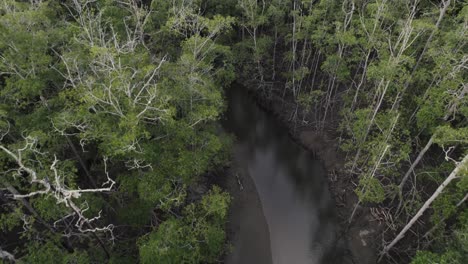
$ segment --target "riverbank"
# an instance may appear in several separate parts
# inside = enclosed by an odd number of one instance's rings
[[[227,240],[230,244],[230,249],[223,258],[225,264],[252,263],[272,263],[269,233],[262,207],[255,184],[250,176],[233,168],[226,169],[226,179],[222,186],[230,193],[232,199],[228,216],[229,221],[226,225]]]
[[[379,221],[378,209],[360,206],[357,210],[352,223],[348,225],[348,220],[357,201],[357,197],[353,191],[356,185],[346,173],[344,169],[345,154],[339,151],[339,141],[336,126],[333,122],[329,122],[327,126],[322,130],[326,132],[319,132],[310,125],[313,118],[311,113],[307,116],[301,117],[301,123],[293,122],[291,118],[295,113],[302,112],[297,106],[278,96],[270,93],[267,97],[260,92],[256,92],[250,91],[252,96],[260,107],[272,114],[287,127],[291,138],[299,145],[311,152],[323,163],[327,171],[328,188],[335,203],[342,229],[341,232],[347,241],[348,247],[352,256],[352,262],[362,264],[372,264],[377,262],[378,249],[380,245],[380,235],[384,226],[383,222]]]

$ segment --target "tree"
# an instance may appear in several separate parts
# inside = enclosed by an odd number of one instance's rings
[[[466,156],[460,161],[456,163],[456,167],[425,203],[423,205],[419,210],[392,241],[386,246],[384,248],[380,256],[380,259],[392,249],[394,245],[400,241],[404,237],[406,233],[415,223],[423,214],[429,207],[434,200],[439,196],[446,187],[449,184],[455,179],[461,177],[467,177],[468,167],[468,155],[464,155]]]
[[[94,262],[115,261],[124,251],[134,261],[138,254],[136,240],[148,231],[146,226],[155,224],[187,206],[187,188],[198,180],[201,175],[226,161],[229,138],[219,134],[216,122],[224,109],[223,86],[232,81],[234,75],[230,61],[232,57],[229,47],[218,44],[218,37],[232,29],[233,18],[216,15],[209,18],[198,12],[200,3],[192,2],[184,7],[184,17],[179,17],[176,6],[169,5],[159,13],[152,9],[162,3],[156,0],[150,6],[136,1],[71,1],[34,1],[29,4],[10,0],[0,4],[0,33],[3,37],[0,42],[0,84],[2,96],[0,108],[1,149],[0,162],[6,171],[0,184],[6,188],[0,191],[2,210],[0,217],[1,231],[12,235],[23,222],[26,229],[20,240],[37,238],[39,243],[25,243],[14,250],[17,261],[35,262],[65,261]],[[89,254],[81,255],[81,248]],[[64,254],[55,253],[66,250]]]
[[[222,191],[216,186],[197,204],[192,204],[186,207],[182,215],[177,218],[173,217],[165,222],[156,230],[140,241],[140,256],[142,263],[215,263],[222,250],[225,237],[223,227],[227,214],[230,199],[228,194]]]

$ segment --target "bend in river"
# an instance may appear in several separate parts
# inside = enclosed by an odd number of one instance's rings
[[[320,161],[311,154],[292,141],[286,128],[279,123],[275,118],[258,107],[249,96],[244,88],[234,86],[228,92],[229,107],[224,122],[225,129],[235,135],[234,158],[233,166],[239,182],[243,189],[238,195],[234,194],[233,211],[230,216],[233,248],[233,252],[227,256],[226,264],[250,263],[299,264],[344,263],[346,250],[343,242],[338,237],[338,229],[335,213],[335,205],[330,195],[325,171]]]

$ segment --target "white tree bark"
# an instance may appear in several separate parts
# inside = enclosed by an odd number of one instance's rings
[[[396,212],[400,211],[402,204],[402,190],[406,182],[411,174],[422,159],[425,154],[432,145],[436,133],[434,133],[423,149],[420,152],[417,157],[408,170],[405,174],[401,182],[400,182],[398,191],[399,191],[400,200],[399,205]],[[447,121],[452,114],[456,113],[456,109],[458,105],[464,98],[466,93],[468,93],[468,85],[462,83],[462,90],[458,93],[455,94],[454,98],[447,106],[447,110],[446,114],[443,119],[443,121]],[[463,58],[460,64],[454,67],[454,71],[449,75],[451,75],[459,71],[458,67],[463,67],[468,59]]]
[[[374,177],[377,170],[380,166],[381,162],[390,146],[388,143],[388,142],[393,131],[399,119],[399,116],[401,115],[398,114],[395,119],[391,128],[389,131],[386,136],[385,144],[386,144],[385,148],[382,153],[377,163],[374,168],[370,177],[372,178]],[[355,206],[349,219],[348,220],[349,225],[352,221],[354,217],[355,213],[361,202],[361,200],[359,199]],[[365,187],[363,187],[362,191],[364,191]]]
[[[83,208],[75,204],[74,200],[79,198],[84,193],[92,193],[107,192],[111,191],[115,183],[109,176],[107,169],[107,158],[104,158],[105,171],[107,178],[107,182],[104,183],[101,188],[89,189],[69,189],[64,182],[63,177],[57,168],[58,159],[55,156],[50,168],[51,173],[50,180],[46,178],[39,178],[35,170],[27,166],[23,162],[23,152],[28,151],[39,152],[36,148],[36,139],[27,136],[25,147],[16,150],[15,153],[4,146],[0,144],[0,148],[9,156],[14,159],[18,166],[17,171],[19,175],[22,172],[26,172],[30,177],[29,181],[31,185],[36,184],[42,186],[42,189],[24,194],[16,193],[12,188],[9,190],[13,190],[13,198],[19,200],[40,195],[50,195],[55,198],[58,204],[62,203],[67,207],[71,209],[75,212],[77,219],[75,225],[81,233],[89,232],[108,231],[112,232],[113,226],[111,225],[101,228],[86,228],[83,226],[88,226],[94,221],[100,218],[100,215],[96,217],[90,218],[84,216],[84,212],[89,209],[87,207]]]
[[[419,210],[416,214],[394,239],[391,243],[385,246],[379,258],[379,262],[385,254],[386,255],[404,236],[407,232],[416,222],[423,214],[429,207],[432,203],[442,192],[449,183],[453,180],[457,178],[459,173],[463,167],[468,165],[468,155],[466,155],[461,162],[457,162],[455,169],[451,173],[437,189],[433,194],[424,204]]]
[[[420,152],[415,160],[411,165],[409,169],[408,169],[399,185],[398,190],[399,204],[396,210],[396,214],[398,214],[403,204],[403,188],[406,182],[411,174],[422,159],[425,154],[430,147],[432,146],[434,138],[434,134],[432,136],[425,146]]]
[[[329,83],[326,94],[325,98],[326,100],[325,105],[325,109],[322,120],[320,128],[324,130],[324,126],[331,103],[333,94],[334,94],[338,76],[337,75],[337,71],[339,67],[341,62],[339,61],[334,67],[330,76]],[[353,0],[350,4],[352,9],[349,11],[346,10],[346,6],[348,3],[348,1],[343,1],[342,6],[342,10],[345,15],[343,26],[343,31],[342,29],[343,35],[347,30],[351,22],[353,15],[355,11],[355,5]],[[337,52],[340,59],[343,57],[344,52],[346,48],[346,43],[342,43],[341,40],[338,44],[338,50]]]
[[[405,174],[399,186],[399,190],[401,191],[408,178],[415,168],[419,163],[429,148],[432,146],[434,138],[434,135],[432,135],[432,136],[423,149],[422,149],[417,157],[408,170]]]
[[[441,219],[439,223],[434,226],[428,231],[423,235],[423,238],[426,238],[444,222],[447,218],[445,217]],[[460,207],[468,198],[468,193],[456,204],[456,208]]]
[[[424,48],[420,55],[419,55],[416,63],[412,70],[410,78],[408,78],[408,81],[406,81],[403,92],[407,89],[413,76],[416,71],[432,40],[435,34],[438,30],[441,22],[451,2],[451,0],[447,0],[442,2],[442,5],[439,12],[439,16],[434,29],[426,41]]]
[[[3,259],[11,261],[15,263],[16,261],[16,260],[13,254],[9,253],[10,252],[5,251],[0,248],[0,259]]]

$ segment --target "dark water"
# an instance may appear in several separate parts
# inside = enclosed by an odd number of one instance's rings
[[[246,199],[230,219],[238,225],[232,242],[235,250],[227,257],[226,264],[263,264],[270,264],[344,263],[345,258],[343,246],[338,238],[338,229],[335,214],[335,208],[328,189],[325,170],[319,161],[292,141],[288,135],[287,131],[275,118],[258,107],[242,87],[232,87],[227,93],[229,104],[224,123],[225,129],[234,134],[237,139],[234,149],[234,166],[239,173],[239,177],[247,186],[249,180],[254,186],[251,196],[257,196]],[[257,208],[253,204],[256,198],[260,202]],[[242,192],[248,192],[248,186]]]

